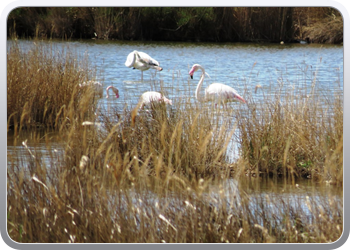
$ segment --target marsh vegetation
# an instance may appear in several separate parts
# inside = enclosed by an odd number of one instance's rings
[[[244,95],[248,103],[236,105],[234,109],[216,109],[211,103],[205,106],[185,96],[173,100],[172,107],[161,104],[139,111],[133,122],[131,114],[133,107],[127,105],[107,111],[98,105],[98,99],[93,92],[78,87],[81,82],[95,79],[97,70],[87,57],[67,48],[60,50],[36,40],[26,52],[14,41],[7,55],[7,109],[8,131],[16,142],[25,133],[31,133],[30,141],[22,140],[24,152],[7,154],[7,228],[9,236],[16,242],[50,242],[175,243],[215,243],[219,242],[242,243],[278,242],[327,243],[336,241],[343,232],[343,201],[330,194],[320,199],[307,193],[294,201],[284,199],[283,194],[275,196],[265,196],[248,190],[260,183],[270,181],[275,184],[279,181],[298,189],[297,181],[304,178],[310,180],[313,186],[343,187],[343,99],[340,81],[338,94],[316,92],[316,84],[303,88],[287,89],[283,80],[273,94],[266,94],[264,87],[256,89],[263,94],[263,101],[258,101],[252,93]],[[54,130],[64,142],[60,151],[47,142],[46,151],[50,153],[44,159],[36,146],[49,138]],[[239,149],[239,156],[233,161],[228,148],[233,142]],[[100,126],[82,126],[84,121],[99,122]],[[317,74],[310,81],[316,82]]]

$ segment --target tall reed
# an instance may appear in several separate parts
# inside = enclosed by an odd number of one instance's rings
[[[278,196],[272,197],[256,194],[249,189],[267,179],[261,178],[245,178],[243,173],[257,171],[276,174],[285,173],[285,179],[307,175],[341,185],[342,173],[342,97],[315,95],[316,87],[286,92],[283,83],[274,95],[264,95],[264,103],[248,96],[248,106],[240,105],[234,110],[218,110],[185,98],[173,99],[173,106],[155,105],[139,111],[133,122],[131,109],[127,106],[122,110],[115,109],[110,112],[96,109],[92,91],[78,91],[76,87],[79,79],[91,78],[89,64],[83,72],[76,70],[85,57],[71,57],[68,49],[59,58],[66,59],[63,69],[54,69],[51,63],[57,61],[48,54],[31,51],[27,53],[15,53],[10,55],[11,73],[26,82],[25,89],[28,103],[35,107],[35,111],[25,113],[21,105],[13,105],[16,109],[8,119],[20,119],[24,113],[30,118],[46,105],[37,105],[33,93],[40,93],[41,89],[54,92],[46,95],[59,103],[60,107],[49,114],[52,118],[44,121],[56,128],[64,142],[61,148],[54,148],[48,143],[46,147],[49,157],[44,158],[37,149],[42,136],[34,135],[30,141],[23,140],[24,153],[9,153],[7,167],[7,233],[15,242],[84,243],[184,243],[237,242],[241,243],[280,242],[327,243],[336,241],[342,235],[343,215],[342,200],[330,195],[322,199],[306,196],[293,202]],[[35,83],[38,78],[45,85],[44,76],[49,77],[45,67],[53,71],[55,88],[60,89],[62,85],[72,91],[64,91],[56,98],[57,90]],[[236,162],[231,162],[228,147],[235,139],[238,128],[240,157]],[[28,71],[27,80],[14,69],[15,62]],[[19,82],[8,73],[15,90],[20,91]],[[97,123],[87,127],[85,121],[96,122],[95,112],[102,114]],[[17,129],[20,134],[26,127],[19,125]],[[23,118],[21,122],[27,126],[30,122]],[[12,89],[11,100],[21,100],[13,99],[16,92]],[[36,87],[34,91],[28,91],[30,86]],[[61,99],[69,102],[60,104]],[[48,117],[44,113],[38,117]]]
[[[78,55],[73,52],[67,47],[58,48],[49,43],[39,41],[35,41],[26,48],[21,48],[19,44],[15,40],[11,40],[9,46],[7,56],[7,112],[8,128],[11,127],[16,131],[20,131],[22,127],[32,128],[41,127],[45,127],[58,128],[61,123],[66,123],[73,116],[68,116],[68,112],[78,112],[79,105],[82,100],[82,93],[84,90],[79,89],[78,85],[84,81],[93,78],[95,74],[92,67],[87,59],[87,55]],[[79,110],[84,113],[86,110]]]
[[[261,173],[287,176],[291,178],[300,177],[314,178],[342,186],[343,172],[343,91],[341,86],[334,82],[334,93],[316,84],[317,72],[311,82],[302,84],[297,88],[290,88],[288,84],[281,81],[279,87],[274,94],[269,94],[269,86],[257,89],[263,96],[262,100],[251,97],[248,111],[238,112],[238,128],[240,135],[242,157],[247,161],[246,170],[256,173]]]
[[[175,109],[166,110],[163,105],[152,110],[140,112],[136,119],[135,128],[131,127],[127,109],[122,115],[116,110],[119,117],[107,116],[103,118],[105,127],[83,126],[76,120],[60,129],[65,143],[63,154],[57,154],[48,144],[46,150],[53,153],[47,162],[43,160],[38,152],[27,150],[27,154],[23,154],[8,163],[7,227],[10,237],[16,242],[129,243],[210,243],[227,242],[236,243],[294,242],[313,243],[332,242],[338,239],[342,232],[342,203],[333,196],[320,200],[306,197],[293,202],[286,202],[283,196],[269,197],[249,192],[249,179],[241,181],[239,185],[237,179],[229,179],[228,165],[225,161],[225,146],[232,130],[221,127],[215,128],[214,115],[195,108],[187,113]],[[177,117],[178,111],[181,115],[175,124],[171,124],[172,116]]]

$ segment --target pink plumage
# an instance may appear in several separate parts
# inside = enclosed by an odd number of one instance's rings
[[[189,72],[191,79],[193,79],[193,75],[197,70],[201,70],[202,72],[201,77],[197,85],[196,91],[195,94],[196,99],[201,102],[214,101],[215,105],[219,103],[221,103],[225,108],[227,102],[237,102],[246,103],[246,100],[241,96],[238,93],[235,89],[227,85],[220,83],[214,83],[209,85],[205,90],[204,96],[201,95],[201,88],[204,81],[205,75],[206,74],[205,70],[202,66],[198,64],[194,64]]]

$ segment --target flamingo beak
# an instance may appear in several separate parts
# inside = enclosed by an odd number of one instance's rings
[[[191,79],[193,79],[193,74],[190,74]]]
[[[246,103],[246,100],[240,96],[238,96],[234,97],[239,101],[243,103]]]
[[[119,93],[116,93],[116,98],[119,98]]]

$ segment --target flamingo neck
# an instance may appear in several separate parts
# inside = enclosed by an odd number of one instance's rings
[[[109,89],[112,87],[110,86],[106,88],[106,98],[109,98]]]
[[[131,65],[134,65],[136,60],[136,56],[138,56],[138,52],[136,50],[134,51],[133,52],[132,62]]]
[[[116,91],[114,87],[112,86],[108,86],[106,89],[106,98],[109,98],[109,90],[112,89],[116,94]]]
[[[202,101],[203,99],[200,93],[201,92],[201,88],[204,81],[205,76],[205,72],[204,68],[200,67],[198,67],[202,72],[201,78],[200,79],[197,85],[196,92],[195,91],[195,96],[198,101]]]

